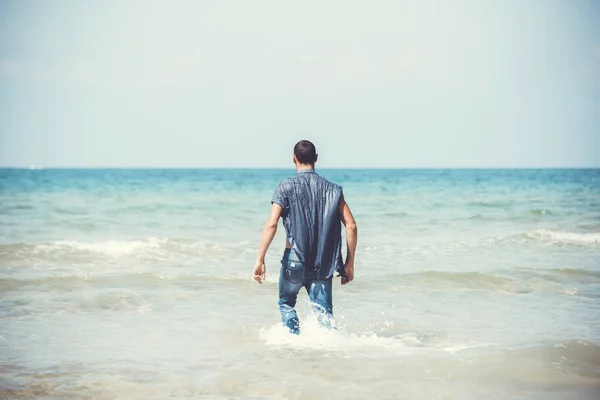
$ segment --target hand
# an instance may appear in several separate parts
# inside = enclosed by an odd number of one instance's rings
[[[257,261],[256,263],[253,271],[254,279],[257,283],[262,284],[262,280],[263,282],[265,280],[266,268],[264,261],[263,262]]]
[[[345,274],[343,276],[342,274],[341,284],[344,285],[350,282],[354,279],[354,265],[353,261],[352,263],[347,262],[344,267]]]

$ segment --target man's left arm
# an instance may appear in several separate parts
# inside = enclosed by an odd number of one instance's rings
[[[270,214],[267,221],[264,226],[261,236],[257,259],[253,272],[254,276],[254,280],[261,284],[265,279],[266,270],[265,261],[265,257],[268,249],[276,233],[277,229],[278,221],[282,213],[282,208],[278,203],[273,203]]]

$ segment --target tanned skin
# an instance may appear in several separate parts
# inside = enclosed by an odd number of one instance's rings
[[[338,204],[338,211],[342,222],[346,228],[347,255],[344,267],[345,274],[342,277],[341,284],[344,285],[350,282],[354,279],[354,267],[355,253],[357,245],[357,226],[351,211],[342,194]],[[253,273],[255,281],[260,284],[265,280],[266,271],[265,258],[268,249],[276,233],[279,218],[281,217],[282,209],[280,205],[273,203],[270,214],[264,226],[261,236],[258,254]],[[299,162],[295,156],[293,156],[293,161],[298,172],[305,169],[314,169],[314,164],[304,164]],[[291,248],[291,245],[286,241],[286,248]]]

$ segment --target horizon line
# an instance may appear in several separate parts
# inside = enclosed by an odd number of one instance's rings
[[[0,170],[279,170],[296,169],[293,166],[289,167],[241,166],[47,166],[38,165],[22,166],[0,166]],[[582,169],[589,170],[600,169],[600,165],[596,166],[453,166],[449,167],[437,166],[413,166],[391,167],[318,167],[315,169],[330,170],[567,170]]]

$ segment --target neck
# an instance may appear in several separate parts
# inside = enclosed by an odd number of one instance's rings
[[[297,165],[296,163],[297,172],[301,171],[302,170],[310,169],[314,170],[315,168],[314,164],[302,164],[298,163]]]

